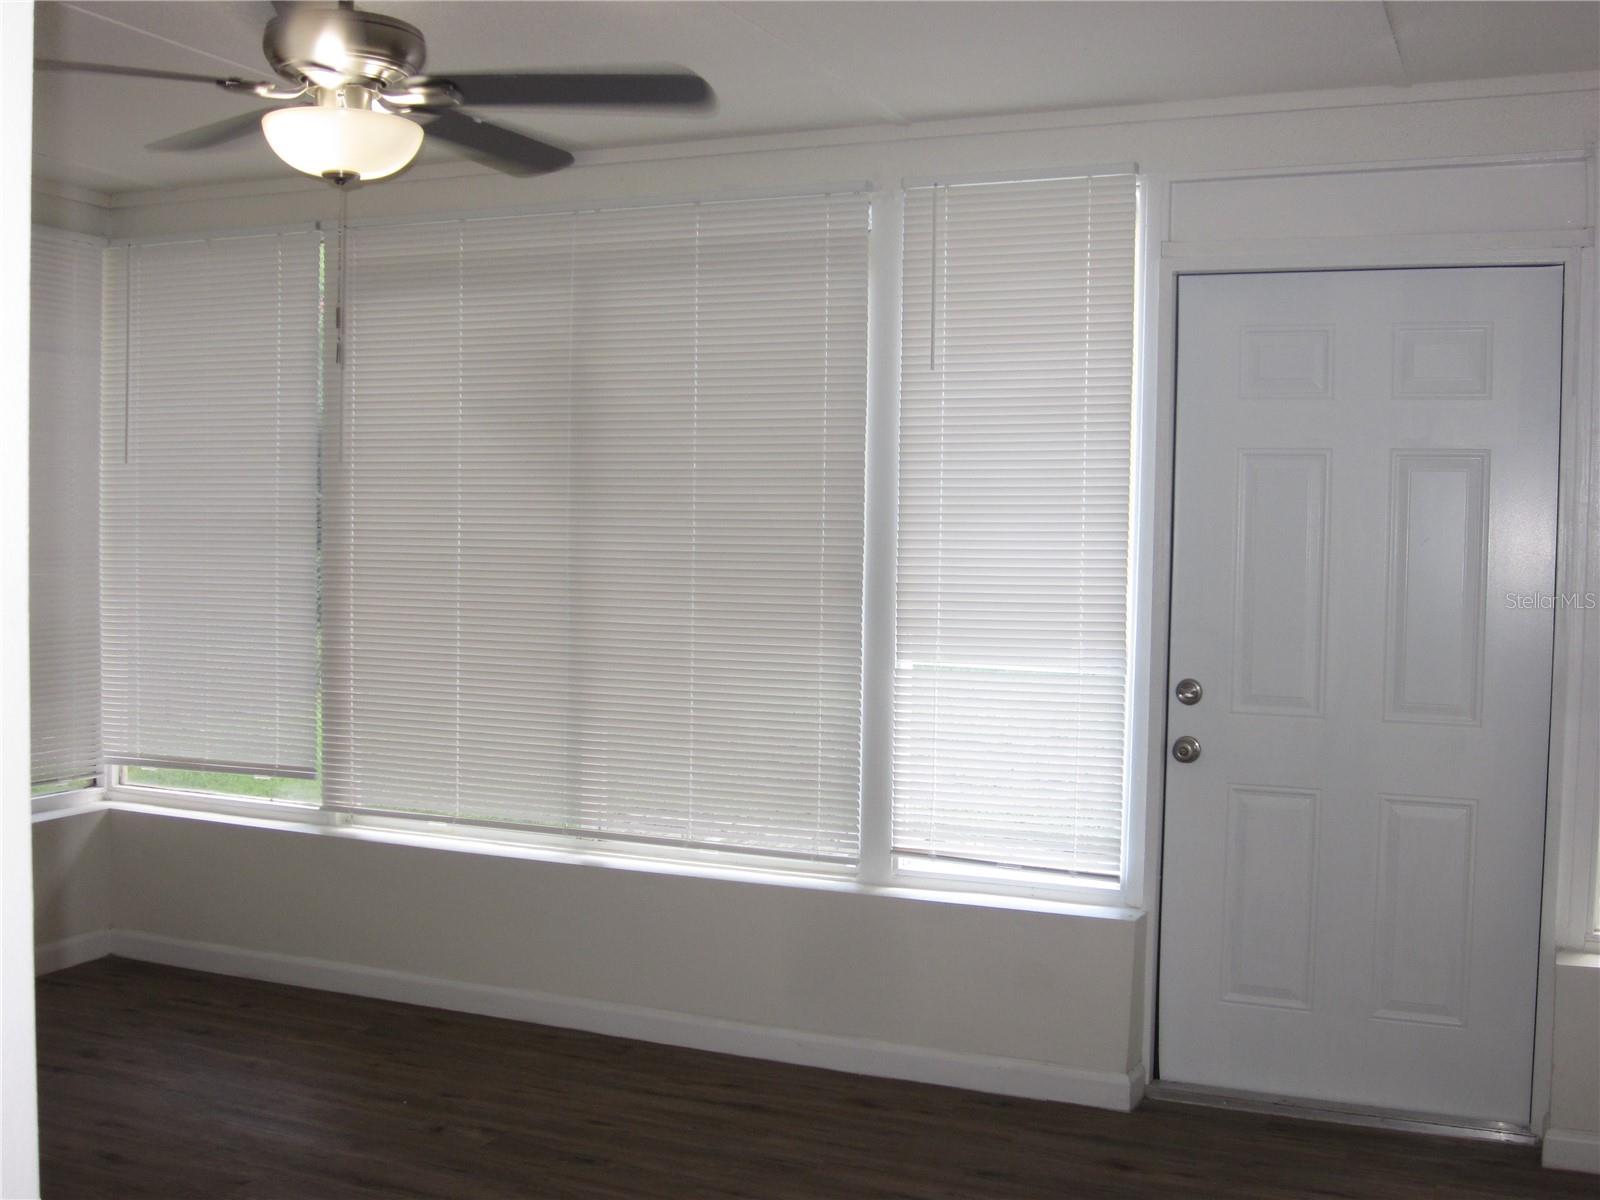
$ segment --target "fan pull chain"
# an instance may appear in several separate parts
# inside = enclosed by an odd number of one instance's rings
[[[349,396],[346,386],[345,353],[348,246],[348,209],[349,187],[341,187],[339,191],[337,226],[338,252],[336,257],[335,314],[335,367],[338,387],[339,457],[341,463],[348,463],[351,419]]]
[[[933,188],[930,246],[930,288],[929,371],[936,370],[936,353],[939,245],[939,203],[944,190],[938,184]]]
[[[132,311],[131,296],[134,284],[135,246],[131,243],[126,247],[124,267],[124,322],[123,327],[124,349],[124,405],[123,460],[124,466],[131,461],[132,395],[132,378],[131,373]]]

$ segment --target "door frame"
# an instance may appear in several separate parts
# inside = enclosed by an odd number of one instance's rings
[[[1155,405],[1147,430],[1151,517],[1148,521],[1151,591],[1143,613],[1150,645],[1142,719],[1145,735],[1139,765],[1147,782],[1143,837],[1143,874],[1149,919],[1145,949],[1144,1060],[1149,1083],[1160,1080],[1158,1031],[1161,899],[1168,734],[1167,727],[1177,384],[1178,281],[1186,275],[1459,267],[1559,266],[1564,269],[1556,587],[1558,594],[1583,590],[1587,574],[1588,515],[1582,503],[1599,403],[1594,396],[1593,364],[1579,353],[1586,266],[1593,273],[1594,250],[1590,229],[1536,233],[1273,239],[1266,243],[1165,243],[1149,258],[1145,284],[1159,300],[1154,315]],[[1545,1128],[1549,1105],[1555,952],[1571,921],[1559,893],[1563,849],[1576,841],[1583,802],[1575,795],[1581,776],[1576,756],[1580,743],[1583,614],[1556,607],[1535,1032],[1531,1078],[1530,1128],[1537,1135]]]

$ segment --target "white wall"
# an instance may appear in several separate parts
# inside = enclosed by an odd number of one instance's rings
[[[945,1080],[1113,1103],[1144,1073],[1147,932],[1139,919],[941,903],[434,850],[182,817],[118,811],[113,816],[111,918],[120,952],[442,1002],[873,1070],[943,1072]],[[1149,178],[1153,239],[1183,245],[1271,235],[1285,239],[1522,231],[1575,236],[1594,219],[1582,156],[1594,146],[1600,113],[1593,75],[984,120],[600,153],[575,170],[527,182],[429,167],[349,196],[352,218],[867,182],[892,189],[901,179],[1134,161]],[[103,223],[114,237],[281,224],[335,215],[330,190],[286,180],[110,198]],[[1153,339],[1143,365],[1148,411],[1158,373]],[[1157,549],[1144,545],[1140,574],[1148,593]],[[1451,159],[1504,160],[1465,174]],[[1144,902],[1154,902],[1154,871],[1141,867]],[[1135,832],[1146,816],[1143,786],[1136,793]],[[1147,638],[1159,629],[1144,595]],[[1145,649],[1148,678],[1162,670]]]
[[[29,351],[30,203],[25,186],[31,159],[32,4],[0,4],[0,106],[6,114],[0,133],[0,1195],[10,1200],[38,1195],[38,1175],[29,835],[30,767],[28,613],[28,363]]]
[[[117,944],[139,955],[300,980],[331,977],[339,987],[407,998],[439,997],[458,1008],[504,1003],[513,1014],[742,1052],[746,1045],[780,1058],[794,1034],[837,1040],[841,1057],[815,1060],[850,1070],[852,1054],[883,1067],[884,1053],[946,1082],[1127,1107],[1136,1052],[1128,1016],[1140,1006],[1143,919],[1126,915],[1085,917],[570,863],[552,863],[124,811],[114,813],[113,917]],[[710,1037],[706,1020],[739,1026]],[[221,945],[250,953],[218,955]]]

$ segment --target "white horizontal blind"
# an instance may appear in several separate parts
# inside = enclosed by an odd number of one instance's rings
[[[1135,220],[1135,177],[1112,175],[1026,182],[917,188],[908,192],[905,221],[895,701],[894,847],[901,854],[1114,877],[1120,870],[1123,818]]]
[[[843,861],[857,855],[867,202],[857,194],[386,226],[352,231],[346,255],[348,326],[344,404],[330,490],[325,796],[332,804],[664,843]]]
[[[107,760],[112,762],[284,775],[313,775],[316,767],[318,460],[321,359],[321,235],[307,231],[113,247],[107,252],[102,424],[102,629],[103,719]]]
[[[98,496],[94,480],[98,438],[102,242],[36,225],[32,245],[30,385],[30,639],[33,783],[40,784],[96,776],[100,754]]]

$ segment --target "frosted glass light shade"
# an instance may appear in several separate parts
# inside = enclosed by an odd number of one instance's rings
[[[320,178],[330,174],[351,175],[364,181],[386,177],[402,169],[415,157],[424,139],[421,126],[401,116],[372,110],[315,106],[296,106],[272,110],[262,117],[262,130],[273,151],[292,168]]]

